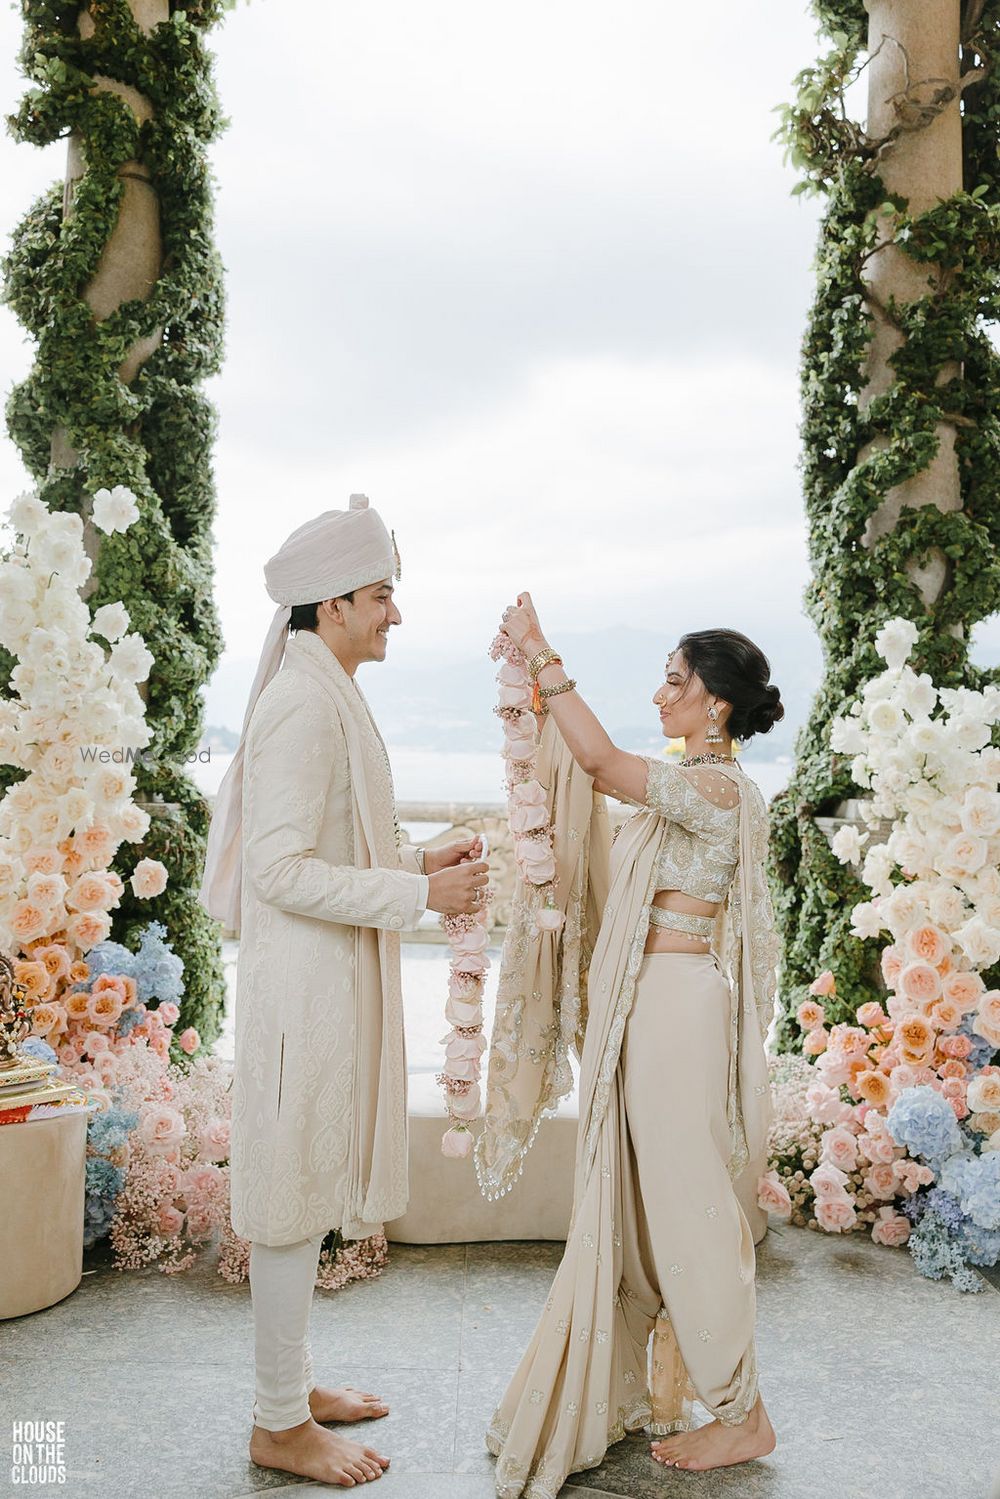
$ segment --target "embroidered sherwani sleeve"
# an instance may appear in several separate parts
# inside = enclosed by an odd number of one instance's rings
[[[324,704],[311,699],[296,705],[296,712],[266,711],[253,719],[246,743],[246,775],[253,781],[252,812],[244,831],[244,874],[258,899],[285,911],[337,923],[400,930],[414,927],[427,902],[427,877],[400,869],[365,869],[334,865],[315,855],[315,850],[338,754],[344,752],[343,739]]]

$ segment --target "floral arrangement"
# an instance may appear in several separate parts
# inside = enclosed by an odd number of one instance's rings
[[[129,615],[121,603],[105,605],[92,616],[78,591],[91,571],[79,515],[52,511],[34,494],[24,494],[11,505],[8,519],[20,539],[0,563],[0,644],[18,659],[9,679],[14,696],[0,702],[0,761],[27,772],[0,800],[0,949],[12,951],[43,940],[68,949],[70,963],[108,936],[124,882],[108,867],[122,841],[141,842],[149,826],[149,816],[133,801],[134,777],[115,757],[149,744],[150,733],[137,683],[147,678],[153,658],[138,633],[128,633]],[[93,500],[93,520],[102,531],[125,531],[138,515],[134,495],[120,487],[98,491]],[[153,897],[166,888],[167,870],[156,860],[141,860],[130,878],[137,898]]]
[[[870,829],[883,818],[893,821],[888,840],[865,851],[860,877],[873,896],[852,908],[852,931],[865,938],[891,937],[880,958],[888,998],[859,1006],[856,1024],[826,1025],[822,998],[836,999],[836,976],[829,969],[819,975],[797,1012],[805,1057],[778,1079],[769,1171],[760,1183],[760,1204],[800,1221],[811,1203],[810,1225],[835,1233],[870,1225],[875,1242],[908,1245],[919,1270],[934,1279],[948,1274],[960,1289],[981,1290],[983,1281],[972,1267],[994,1265],[1000,1258],[1000,1067],[992,1062],[1000,1044],[1000,991],[988,989],[979,971],[1000,959],[1000,750],[990,744],[992,726],[1000,720],[1000,688],[939,690],[905,664],[918,632],[909,621],[896,617],[880,630],[875,645],[888,667],[865,686],[861,700],[831,726],[833,748],[852,754],[852,776],[873,793],[862,814]],[[845,826],[833,838],[835,855],[857,864],[870,834]]]
[[[538,719],[532,709],[533,689],[524,654],[502,629],[490,645],[490,659],[503,662],[498,672],[499,700],[495,711],[503,724],[504,740],[501,752],[505,761],[509,824],[514,842],[515,862],[524,883],[540,893],[535,925],[541,930],[559,930],[564,920],[554,901],[556,874],[552,829],[547,817],[546,788],[537,780],[536,771],[539,737]]]
[[[442,1154],[454,1158],[463,1158],[471,1153],[474,1138],[467,1122],[479,1115],[481,1104],[480,1086],[481,1060],[487,1044],[483,1028],[482,996],[490,961],[486,954],[488,939],[486,927],[489,899],[487,895],[476,915],[441,916],[441,921],[451,949],[449,991],[445,1014],[452,1028],[443,1039],[446,1050],[445,1069],[436,1079],[444,1090],[450,1126],[442,1137]]]

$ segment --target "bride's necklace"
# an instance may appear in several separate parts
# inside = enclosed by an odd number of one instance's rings
[[[702,763],[720,764],[722,763],[737,764],[734,756],[723,756],[711,751],[697,755],[683,758],[678,763],[683,766],[692,766]]]

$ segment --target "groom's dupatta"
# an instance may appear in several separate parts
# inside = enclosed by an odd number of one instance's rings
[[[487,1086],[485,1129],[476,1148],[482,1190],[506,1191],[514,1183],[543,1113],[557,1102],[558,1056],[584,1026],[573,1213],[564,1254],[537,1327],[487,1431],[487,1447],[497,1456],[496,1481],[499,1499],[554,1499],[569,1473],[599,1465],[609,1444],[651,1420],[646,1348],[662,1299],[647,1277],[636,1230],[639,1215],[618,1062],[644,949],[668,818],[646,809],[624,824],[611,850],[606,897],[599,899],[605,865],[587,857],[587,831],[597,826],[591,783],[587,802],[578,783],[569,812],[562,802],[570,790],[568,754],[550,717],[543,734],[537,778],[548,786],[558,862],[565,853],[561,838],[574,847],[567,864],[574,886],[559,885],[568,919],[561,938],[532,936],[532,897],[518,894],[501,961],[500,986]],[[767,813],[759,788],[737,768],[720,767],[741,784],[740,857],[728,896],[716,919],[714,949],[728,971],[733,1003],[729,1109],[732,1179],[746,1169],[762,1169],[771,1101],[763,1042],[773,1002],[777,939],[763,863],[767,848]],[[582,974],[592,927],[576,921],[584,907],[601,913],[587,975]],[[653,762],[649,775],[675,774],[675,768]]]

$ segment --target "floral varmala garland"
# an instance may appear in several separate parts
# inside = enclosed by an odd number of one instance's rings
[[[536,762],[540,735],[533,705],[537,700],[525,656],[502,629],[490,646],[490,659],[503,662],[497,674],[499,701],[495,711],[503,724],[509,823],[514,842],[515,861],[524,883],[540,895],[536,921],[539,930],[558,930],[564,919],[554,902],[555,861],[546,804],[546,789],[536,779]],[[486,923],[489,895],[475,916],[441,917],[453,952],[446,1016],[453,1028],[445,1039],[447,1064],[437,1080],[445,1089],[448,1112],[453,1123],[442,1139],[442,1153],[460,1158],[471,1154],[474,1139],[467,1122],[479,1116],[482,1104],[479,1082],[486,1041],[483,1031],[482,995],[488,968]]]

